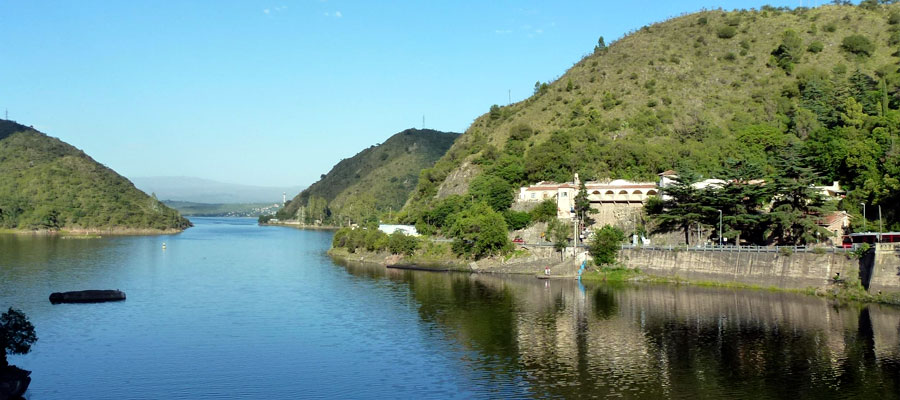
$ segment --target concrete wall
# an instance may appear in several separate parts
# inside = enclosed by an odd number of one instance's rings
[[[875,254],[875,262],[873,270],[873,275],[870,282],[869,291],[873,293],[880,291],[889,292],[900,291],[900,243],[894,243],[892,244],[878,244]]]
[[[839,273],[844,278],[859,278],[859,261],[842,253],[815,254],[811,253],[797,253],[787,256],[776,253],[695,251],[687,250],[676,251],[662,250],[626,249],[621,252],[622,261],[630,268],[637,268],[649,274],[705,281],[732,282],[762,286],[773,286],[786,289],[803,289],[811,287],[825,287],[831,278]],[[876,252],[875,263],[869,291],[900,292],[900,250],[880,248]]]

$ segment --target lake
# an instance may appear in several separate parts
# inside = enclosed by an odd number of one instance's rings
[[[597,397],[636,398],[897,398],[900,394],[900,309],[886,306],[839,306],[820,298],[795,294],[665,285],[580,284],[571,280],[540,281],[531,277],[391,270],[383,267],[335,264],[326,254],[333,233],[258,226],[252,219],[194,218],[195,227],[175,236],[82,239],[0,235],[0,308],[21,308],[35,325],[39,339],[30,354],[9,357],[11,363],[34,372],[27,399],[161,399],[420,398],[574,398]],[[83,289],[122,289],[128,300],[114,303],[50,305],[50,292]]]

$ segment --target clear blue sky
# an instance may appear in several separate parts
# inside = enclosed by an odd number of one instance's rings
[[[601,34],[608,42],[640,26],[704,8],[755,8],[767,3],[750,1],[519,1],[230,1],[72,1],[0,0],[0,112],[8,108],[10,118],[68,142],[125,176],[184,175],[236,183],[270,185],[309,185],[339,161],[404,129],[421,126],[424,113],[426,128],[461,132],[493,104],[506,104],[509,89],[514,103],[529,96],[535,82],[554,79],[592,49]],[[800,1],[769,3],[799,7]]]

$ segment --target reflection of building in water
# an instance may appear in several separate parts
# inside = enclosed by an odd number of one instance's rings
[[[473,369],[522,381],[534,397],[614,396],[651,398],[684,397],[686,393],[700,397],[779,398],[794,394],[814,398],[825,397],[837,390],[859,398],[866,384],[875,383],[875,387],[894,388],[900,386],[900,313],[894,308],[870,305],[866,316],[854,307],[836,307],[828,300],[810,296],[768,292],[661,285],[619,287],[589,285],[584,295],[573,280],[539,281],[530,276],[516,277],[483,274],[463,275],[377,269],[349,271],[379,280],[387,274],[391,280],[408,286],[420,318],[435,323],[467,351],[479,353]]]

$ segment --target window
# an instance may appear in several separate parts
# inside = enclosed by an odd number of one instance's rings
[[[536,194],[535,193],[531,193],[531,198],[534,199],[536,198]]]
[[[567,197],[567,192],[562,192],[562,197]]]

